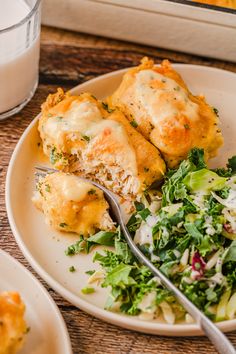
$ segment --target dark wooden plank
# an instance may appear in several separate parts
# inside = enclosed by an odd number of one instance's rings
[[[201,65],[212,66],[236,72],[236,64],[224,61],[185,54],[147,46],[143,46],[104,38],[91,36],[84,34],[73,34],[73,32],[49,28],[44,28],[42,39],[40,70],[40,79],[42,83],[52,83],[60,85],[68,81],[75,85],[99,75],[138,64],[142,57],[149,56],[154,59],[156,63],[160,63],[162,60],[167,58],[173,62],[188,63]]]

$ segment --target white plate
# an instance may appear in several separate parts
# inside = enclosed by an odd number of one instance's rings
[[[178,336],[183,335],[200,335],[201,331],[196,324],[179,324],[171,325],[155,321],[146,322],[135,317],[109,312],[103,309],[107,294],[107,289],[97,288],[95,294],[83,295],[80,290],[86,285],[88,277],[84,271],[97,268],[92,261],[94,250],[92,255],[79,255],[71,258],[64,255],[64,251],[69,244],[75,242],[76,236],[62,234],[53,230],[45,224],[43,215],[32,206],[31,198],[34,187],[34,166],[39,163],[39,157],[37,145],[38,138],[37,127],[37,116],[24,133],[17,145],[11,159],[7,175],[6,190],[6,202],[8,215],[11,227],[17,242],[26,258],[43,279],[54,289],[70,302],[85,311],[101,319],[123,327],[149,333]],[[196,94],[204,93],[209,103],[218,108],[221,116],[223,134],[225,138],[225,144],[221,151],[220,156],[212,161],[211,165],[218,166],[225,164],[227,158],[235,153],[235,145],[236,127],[235,123],[236,101],[235,97],[236,81],[236,75],[222,70],[192,65],[180,65],[175,66],[183,76],[191,90]],[[98,97],[103,98],[112,93],[120,82],[125,70],[121,70],[97,78],[78,86],[71,91],[76,94],[82,92],[89,91]],[[219,323],[219,327],[225,331],[236,329],[236,320]],[[76,266],[77,272],[70,273],[68,269],[72,265]]]
[[[0,249],[0,292],[5,291],[15,291],[19,292],[26,306],[25,318],[30,330],[26,337],[26,343],[18,354],[43,354],[47,353],[64,354],[72,354],[72,351],[69,336],[63,319],[59,310],[52,299],[40,283],[31,273],[12,257]]]

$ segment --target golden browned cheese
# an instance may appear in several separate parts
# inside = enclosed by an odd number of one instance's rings
[[[162,153],[169,167],[176,167],[181,160],[185,159],[191,148],[196,147],[204,148],[206,159],[213,157],[217,154],[217,150],[223,144],[223,139],[218,125],[219,121],[216,111],[206,103],[204,96],[195,96],[191,94],[180,75],[173,69],[168,61],[164,60],[160,67],[155,66],[152,60],[144,58],[140,66],[128,70],[124,76],[120,85],[113,95],[106,100],[111,107],[118,107],[126,116],[131,122],[135,122],[137,129],[144,137],[152,142]]]
[[[46,102],[42,107],[42,115],[39,121],[39,130],[43,143],[44,152],[51,160],[54,166],[62,170],[84,175],[98,181],[116,193],[129,200],[135,198],[154,182],[161,179],[165,172],[165,164],[158,150],[130,125],[123,113],[118,110],[111,110],[105,105],[97,100],[91,94],[83,94],[79,96],[73,96],[65,95],[60,88],[57,94],[49,96]]]
[[[229,8],[236,9],[236,0],[194,0],[197,2],[203,3],[205,4],[218,6],[223,7]]]
[[[2,292],[0,295],[0,354],[15,354],[22,346],[24,342],[24,336],[27,331],[26,321],[24,320],[25,306],[21,299],[20,295],[16,292]]]
[[[34,195],[33,200],[34,204],[45,214],[46,222],[54,228],[60,231],[73,232],[85,236],[93,234],[99,230],[113,229],[114,226],[108,212],[109,205],[104,198],[102,191],[90,183],[82,180],[76,176],[60,172],[49,174],[45,177],[40,178],[37,185],[37,190]]]

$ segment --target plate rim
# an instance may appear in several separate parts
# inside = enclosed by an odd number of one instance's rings
[[[145,333],[168,336],[202,336],[204,335],[197,324],[175,324],[173,325],[165,323],[151,322],[138,320],[134,317],[108,311],[88,302],[83,298],[73,294],[51,276],[47,272],[34,258],[21,238],[20,234],[15,223],[11,207],[10,194],[10,182],[15,160],[23,142],[32,129],[40,116],[40,112],[31,122],[20,137],[14,149],[9,163],[6,177],[5,200],[7,213],[10,226],[17,243],[24,256],[38,274],[58,293],[64,298],[78,308],[101,320],[120,327]],[[123,74],[130,69],[130,67],[110,72],[99,76],[77,85],[68,91],[72,94],[79,90],[83,90],[83,87],[97,82],[118,75]],[[202,65],[188,64],[171,64],[175,68],[189,68],[195,70],[200,70],[216,72],[236,78],[236,73],[221,69]],[[219,328],[225,332],[231,331],[233,326],[236,330],[236,319],[216,323]],[[129,319],[129,324],[124,319],[128,317]]]
[[[0,248],[0,258],[2,257],[6,259],[9,264],[15,265],[15,266],[23,276],[29,280],[32,284],[36,285],[40,292],[52,307],[54,311],[54,314],[59,322],[63,335],[64,339],[63,340],[65,344],[66,349],[66,353],[64,354],[73,354],[72,350],[72,346],[68,330],[64,319],[57,305],[51,296],[42,284],[35,276],[32,272],[31,272],[22,264],[19,261],[4,250]]]

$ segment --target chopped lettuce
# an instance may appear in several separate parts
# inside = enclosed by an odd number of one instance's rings
[[[80,253],[85,251],[85,252],[89,253],[91,247],[95,245],[114,246],[115,238],[116,235],[117,237],[117,232],[104,231],[100,231],[95,234],[87,238],[85,238],[81,235],[79,240],[75,243],[67,247],[66,251],[65,249],[65,254],[68,256],[72,256]]]
[[[220,190],[224,188],[226,182],[226,178],[218,176],[217,173],[214,172],[207,169],[200,169],[202,170],[195,171],[188,174],[183,180],[183,182],[190,191],[194,193],[199,192],[204,192],[209,194],[211,191],[215,191]]]
[[[224,254],[223,263],[226,263],[230,261],[236,262],[236,241],[234,240],[226,250]]]
[[[234,173],[236,173],[236,157],[230,158],[226,169],[208,170],[204,160],[204,153],[202,149],[193,149],[189,154],[188,159],[182,162],[177,170],[168,170],[162,189],[162,200],[158,208],[153,208],[153,198],[148,202],[147,196],[143,203],[135,202],[135,211],[127,223],[127,227],[139,247],[152,262],[201,310],[212,320],[219,321],[234,317],[236,312],[236,208],[236,186]],[[71,255],[83,251],[89,251],[91,247],[97,245],[114,246],[114,250],[105,250],[101,253],[95,253],[94,262],[99,262],[105,275],[101,286],[111,288],[110,294],[105,307],[110,310],[115,309],[130,315],[139,315],[148,314],[148,318],[154,318],[161,314],[168,323],[173,323],[177,320],[184,320],[187,312],[179,305],[173,295],[161,285],[160,280],[153,276],[147,267],[139,263],[131,252],[118,227],[116,232],[109,232],[101,231],[85,240],[83,237],[68,249],[66,254]]]
[[[208,316],[217,321],[233,317],[236,311],[231,295],[236,289],[236,239],[227,236],[236,234],[236,211],[234,207],[235,183],[231,176],[235,170],[235,158],[230,159],[227,169],[209,170],[205,164],[203,150],[194,148],[190,153],[188,159],[182,162],[177,170],[168,171],[162,190],[162,203],[160,209],[153,213],[151,204],[135,203],[136,211],[131,217],[127,226],[140,248],[164,274],[170,278],[192,302]],[[112,286],[111,295],[108,301],[108,308],[112,309],[115,303],[119,304],[120,311],[133,315],[145,312],[149,313],[161,311],[163,317],[172,323],[177,319],[184,319],[186,312],[176,301],[172,295],[157,282],[146,267],[139,264],[131,254],[127,245],[120,234],[118,240],[115,236],[115,251],[106,251],[105,255],[96,254],[95,258],[106,271],[106,277],[102,286]],[[140,277],[140,271],[145,276]],[[145,238],[145,233],[149,235]]]

